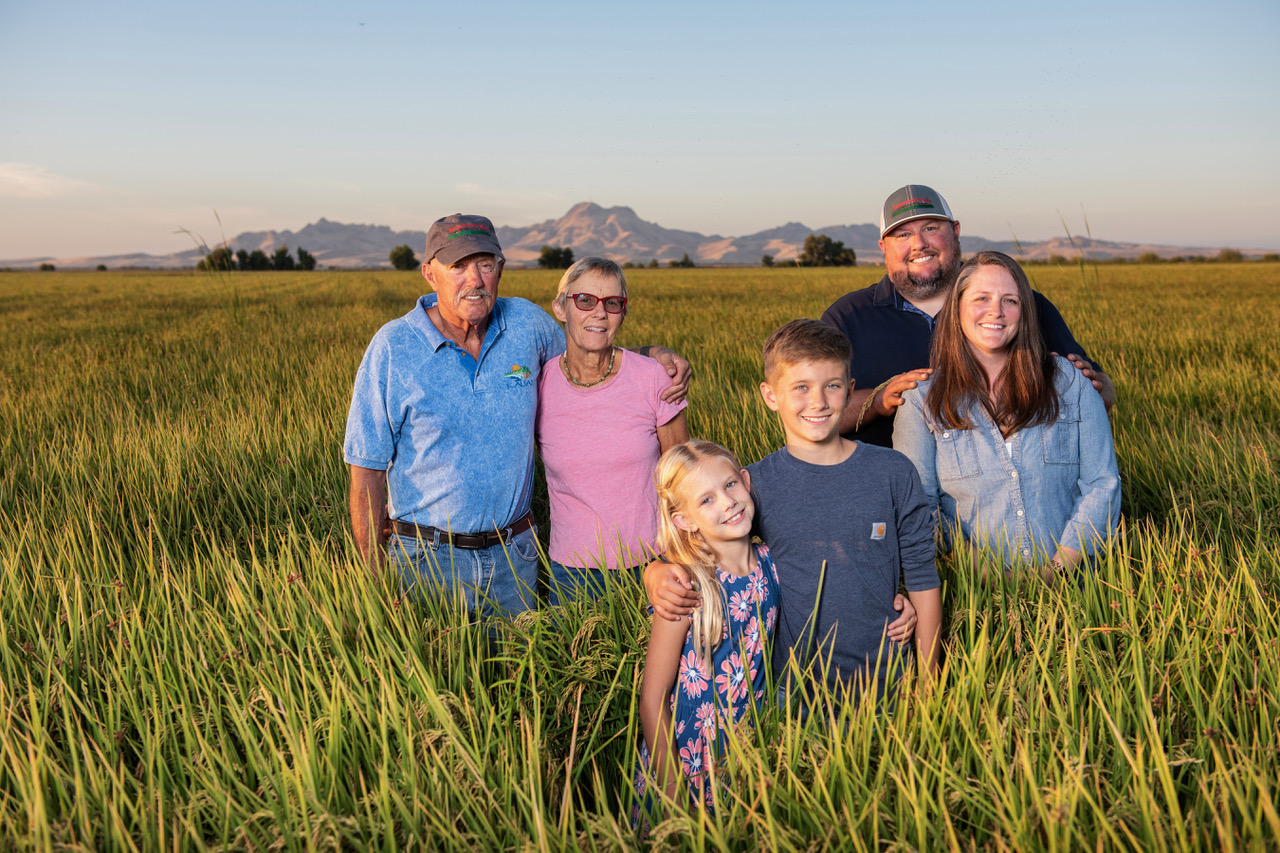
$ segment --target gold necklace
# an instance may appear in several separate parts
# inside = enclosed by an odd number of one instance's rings
[[[611,349],[611,356],[605,373],[598,379],[594,381],[585,383],[577,380],[572,374],[568,365],[567,356],[567,350],[562,355],[562,365],[564,373],[573,385],[583,388],[588,388],[593,387],[602,383],[609,377],[613,369],[616,352],[616,346]]]

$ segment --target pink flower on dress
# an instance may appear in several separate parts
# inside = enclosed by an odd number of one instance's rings
[[[729,607],[730,617],[736,622],[745,622],[749,616],[751,611],[751,605],[754,599],[751,589],[749,588],[734,594],[730,600]]]
[[[710,702],[704,702],[698,707],[694,724],[696,730],[700,732],[700,737],[705,740],[714,741],[717,735],[717,717],[714,704]]]
[[[748,682],[746,673],[739,655],[735,651],[721,665],[721,675],[717,676],[716,683],[718,691],[724,695],[730,706],[734,707],[746,697],[748,690]]]
[[[708,676],[704,674],[699,664],[699,660],[694,651],[691,650],[681,658],[679,672],[679,679],[682,689],[690,696],[695,698],[701,695],[708,685]]]
[[[761,631],[761,627],[758,619],[754,615],[744,630],[742,640],[743,649],[745,654],[749,657],[759,654],[763,649],[763,645]]]
[[[766,630],[768,634],[772,634],[775,627],[777,615],[777,607],[775,606],[768,610],[765,620]]]
[[[680,749],[679,756],[684,774],[689,778],[691,782],[696,782],[703,771],[705,753],[699,741],[694,741]]]
[[[752,598],[755,603],[760,603],[765,600],[767,593],[767,582],[762,572],[758,570],[752,576],[750,581],[749,588]]]

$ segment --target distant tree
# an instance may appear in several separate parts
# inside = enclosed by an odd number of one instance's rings
[[[1060,266],[1061,265],[1065,265],[1068,261],[1066,257],[1051,252],[1047,261],[1048,264]]]
[[[262,249],[255,249],[248,255],[248,269],[254,271],[261,271],[271,269],[271,260]]]
[[[212,271],[216,270],[223,271],[233,270],[235,266],[231,250],[225,246],[213,248],[197,265],[197,269]]]
[[[46,262],[39,265],[39,271],[55,271],[56,269],[55,265],[51,263]]]
[[[1205,263],[1208,259],[1202,255],[1194,255],[1187,258],[1188,262],[1193,263]]]
[[[622,269],[634,269],[636,266],[632,261],[628,260],[622,264]]]
[[[412,248],[407,245],[403,244],[391,250],[389,257],[391,263],[395,269],[403,271],[416,269],[420,266],[419,262]]]
[[[1259,260],[1266,262],[1280,262],[1280,253],[1265,253]]]
[[[1231,248],[1222,248],[1218,254],[1217,261],[1222,262],[1240,262],[1244,260],[1242,252],[1237,249]]]
[[[549,245],[542,245],[538,263],[540,269],[566,269],[574,263],[573,250],[569,247],[553,247]]]
[[[1150,251],[1140,254],[1137,259],[1137,262],[1145,264],[1159,263],[1163,260],[1161,258],[1157,253]]]
[[[310,253],[301,247],[297,248],[297,265],[298,269],[306,271],[315,270],[317,262],[315,256]]]
[[[106,265],[100,262],[96,267],[96,271],[105,271],[108,269]]]
[[[686,251],[680,260],[673,260],[669,261],[669,266],[675,268],[691,268],[695,267],[695,263],[691,260]]]
[[[250,269],[250,256],[248,251],[243,248],[236,251],[237,264],[237,268],[242,271],[246,271]]]
[[[659,264],[656,258],[652,258],[647,265],[648,268],[654,269],[659,268]]]
[[[774,267],[774,257],[769,254],[763,254],[761,260],[762,266],[767,267]]]
[[[1183,263],[1187,260],[1184,256],[1175,256],[1169,259],[1169,263]]]
[[[272,268],[278,271],[286,271],[295,269],[295,263],[293,258],[289,253],[287,245],[280,245],[273,254],[271,258]]]
[[[798,266],[852,266],[856,264],[856,255],[853,249],[844,247],[843,242],[834,240],[825,234],[810,234],[805,240],[803,250],[796,260]]]

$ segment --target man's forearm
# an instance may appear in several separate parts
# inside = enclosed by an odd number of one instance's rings
[[[875,388],[856,389],[851,392],[848,404],[843,412],[839,428],[840,434],[846,434],[854,432],[857,426],[864,426],[880,417],[874,405],[869,405],[867,401],[877,393]],[[859,414],[862,418],[859,424]],[[862,413],[865,406],[866,412]]]
[[[351,488],[349,498],[349,507],[353,536],[358,550],[366,566],[374,570],[381,565],[383,546],[382,522],[386,515],[386,472],[351,465]]]

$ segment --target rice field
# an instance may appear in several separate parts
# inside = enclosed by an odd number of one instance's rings
[[[640,590],[622,586],[603,601],[526,614],[493,633],[443,606],[401,598],[393,581],[360,570],[349,538],[341,444],[353,375],[367,341],[381,324],[408,311],[423,285],[416,274],[387,272],[193,273],[0,273],[0,849],[247,850],[384,849],[618,850],[1262,850],[1280,847],[1280,607],[1280,267],[1275,263],[1028,268],[1118,388],[1113,423],[1125,492],[1123,536],[1083,588],[976,585],[965,558],[942,560],[947,667],[941,688],[877,718],[869,707],[801,721],[770,705],[726,759],[727,783],[715,813],[667,811],[644,840],[630,828],[630,781],[638,729],[636,704],[647,624]],[[629,270],[631,312],[618,342],[668,344],[695,363],[689,427],[755,461],[782,443],[781,429],[758,399],[759,348],[768,332],[880,277],[876,269]],[[557,273],[510,270],[501,291],[548,304]]]

